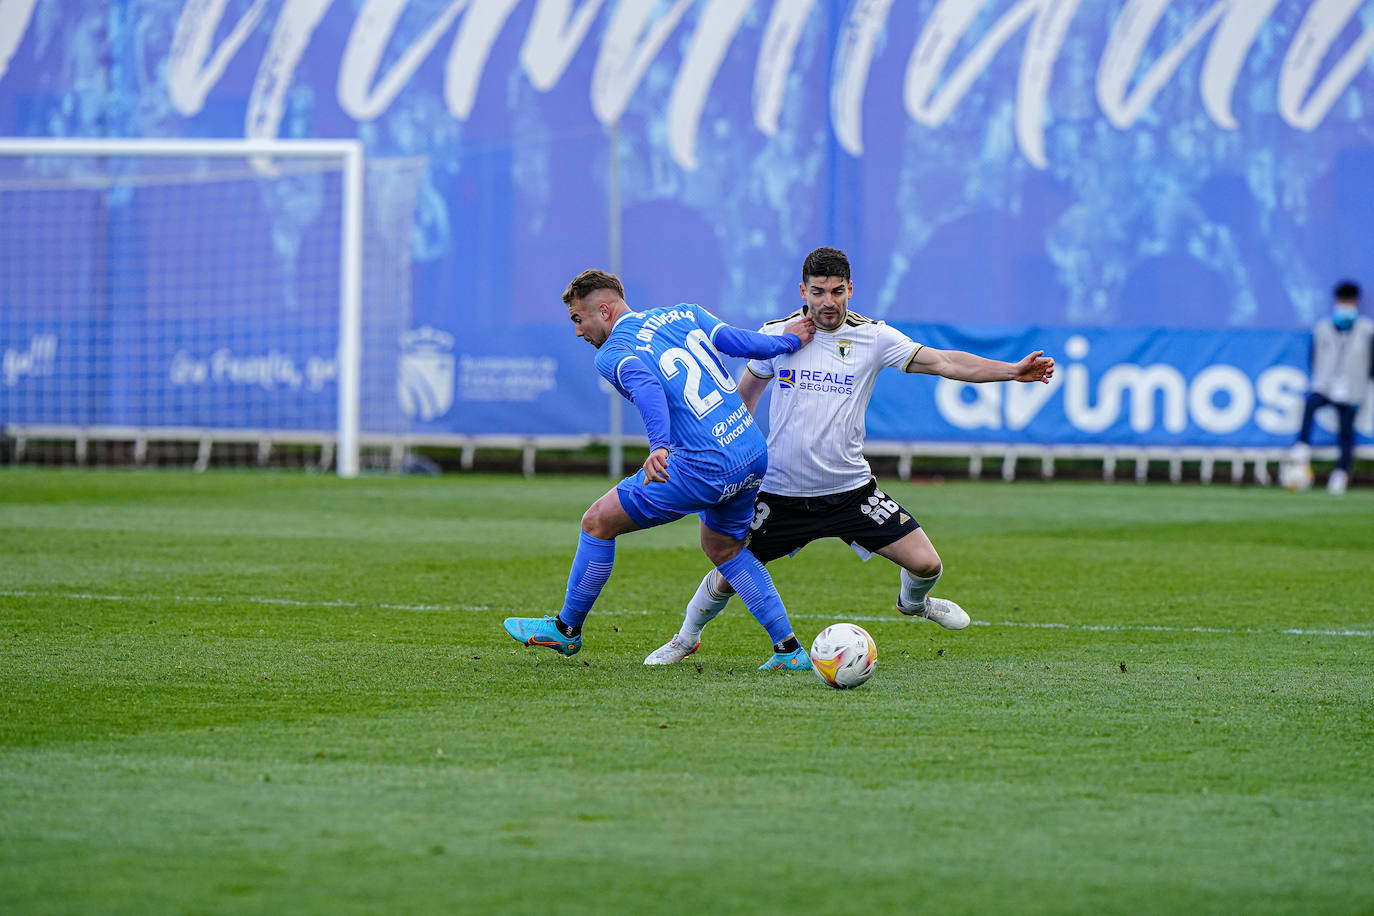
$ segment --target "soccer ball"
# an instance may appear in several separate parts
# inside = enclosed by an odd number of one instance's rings
[[[1291,492],[1302,492],[1310,489],[1313,483],[1313,472],[1310,464],[1304,461],[1293,461],[1284,465],[1280,472],[1280,482],[1283,487]]]
[[[875,670],[877,662],[877,646],[868,632],[853,623],[837,623],[823,629],[816,637],[809,652],[815,674],[829,686],[839,689],[855,688],[866,682]]]

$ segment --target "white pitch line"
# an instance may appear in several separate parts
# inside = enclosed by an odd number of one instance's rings
[[[1275,634],[1299,636],[1374,638],[1374,630],[1291,628],[1278,629],[1209,627],[1201,626],[1183,627],[1160,625],[1073,624],[1046,622],[973,620],[971,625],[980,627],[1049,629],[1084,632],[1131,632],[1198,633],[1225,635],[1262,635]],[[397,610],[423,612],[482,612],[496,609],[486,605],[451,604],[403,604],[333,600],[310,600],[249,596],[239,599],[249,603],[276,606]],[[11,590],[0,590],[0,597],[56,598],[81,601],[205,603],[222,603],[228,599],[222,596],[199,596],[119,595],[76,592],[54,592]],[[790,614],[791,618],[799,620],[844,620],[861,623],[904,623],[905,618],[895,616],[868,616],[837,614]],[[650,610],[607,609],[594,612],[599,616],[650,615]]]
[[[1344,637],[1374,637],[1374,630],[1344,629],[1301,629],[1289,628],[1273,630],[1258,628],[1231,628],[1198,626],[1182,627],[1159,625],[1112,625],[1070,624],[1050,622],[996,621],[972,620],[971,626],[1002,628],[1026,628],[1092,632],[1139,632],[1202,633],[1228,635],[1262,635],[1276,633],[1286,635]],[[891,623],[901,622],[902,618],[885,616],[875,616],[788,614],[795,619],[830,620],[841,619],[854,622]]]
[[[1008,621],[997,622],[973,621],[973,625],[983,626],[1035,628],[1114,632],[1121,631],[1145,632],[1204,633],[1242,635],[1277,633],[1287,635],[1345,637],[1374,637],[1374,630],[1285,628],[1276,630],[1268,630],[1260,628],[1224,628],[1196,626],[1192,627],[1177,627],[1158,625],[1074,625],[1055,623]]]
[[[484,611],[493,610],[490,606],[461,604],[447,605],[415,605],[372,602],[356,602],[337,600],[307,600],[276,598],[257,596],[248,596],[240,600],[250,603],[276,606],[311,607],[370,608],[392,610],[419,611]],[[112,595],[104,594],[2,590],[0,597],[58,598],[71,600],[131,602],[221,603],[227,600],[224,596],[142,595]]]

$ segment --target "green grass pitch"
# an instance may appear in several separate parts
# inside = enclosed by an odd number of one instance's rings
[[[827,541],[770,567],[804,644],[829,621],[856,620],[874,635],[881,657],[875,678],[858,691],[831,691],[810,674],[760,674],[768,641],[736,599],[686,664],[649,670],[641,659],[671,635],[705,567],[693,520],[620,539],[615,570],[573,659],[518,646],[500,629],[503,616],[540,614],[559,606],[582,511],[608,484],[595,478],[472,476],[342,481],[298,474],[7,470],[0,472],[0,913],[91,913],[1372,913],[1374,898],[1374,492],[1330,496],[1236,487],[967,483],[886,486],[924,522],[948,568],[937,593],[960,601],[977,623],[958,634],[895,613],[896,570]]]

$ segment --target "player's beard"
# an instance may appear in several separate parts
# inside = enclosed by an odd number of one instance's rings
[[[838,315],[833,325],[822,325],[820,317],[823,311],[819,309],[807,309],[817,329],[826,332],[832,332],[837,330],[843,326],[847,315],[847,305],[837,309]]]

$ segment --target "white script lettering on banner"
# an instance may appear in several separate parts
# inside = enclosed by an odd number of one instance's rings
[[[1077,334],[1065,341],[1065,361],[1049,385],[976,384],[940,378],[935,393],[936,410],[945,421],[960,430],[1027,430],[1046,405],[1062,392],[1064,417],[1077,432],[1100,434],[1119,424],[1124,416],[1132,435],[1141,436],[1161,432],[1177,436],[1191,428],[1215,436],[1229,436],[1251,424],[1269,435],[1289,437],[1298,432],[1309,378],[1301,369],[1287,365],[1268,366],[1253,379],[1240,368],[1222,363],[1204,366],[1189,377],[1182,369],[1162,362],[1144,366],[1133,363],[1117,363],[1092,369],[1084,363],[1091,349],[1086,338]],[[1374,428],[1373,385],[1356,425],[1367,434]],[[1326,429],[1331,419],[1319,414],[1318,423]]]
[[[908,62],[903,95],[910,118],[935,129],[956,117],[959,102],[1014,36],[1025,33],[1015,96],[1017,146],[1029,162],[1046,167],[1045,128],[1054,120],[1048,102],[1055,67],[1068,33],[1086,6],[1079,0],[1018,0],[979,35],[968,35],[986,5],[982,0],[941,0],[925,20]],[[1131,0],[1116,12],[1098,63],[1097,100],[1107,120],[1121,130],[1134,124],[1195,49],[1208,44],[1198,92],[1209,118],[1224,130],[1238,127],[1230,104],[1240,73],[1278,0],[1220,0],[1196,16],[1184,34],[1153,54],[1153,64],[1136,77],[1159,25],[1178,0]],[[385,111],[448,32],[457,29],[445,63],[444,98],[453,118],[467,120],[494,44],[519,0],[455,0],[440,9],[406,49],[390,45],[407,0],[367,0],[358,10],[339,64],[337,91],[340,106],[359,122],[375,119]],[[1310,132],[1321,124],[1374,50],[1374,25],[1364,30],[1322,74],[1326,56],[1361,11],[1356,0],[1314,0],[1291,37],[1277,82],[1276,112],[1293,128]],[[616,124],[651,64],[683,21],[694,0],[622,0],[609,10],[588,92],[596,118],[605,125]],[[267,3],[257,0],[244,9],[218,45],[214,45],[228,0],[188,0],[180,15],[166,65],[170,98],[186,117],[198,112],[230,62],[261,29]],[[677,72],[666,117],[672,157],[685,169],[694,169],[699,122],[727,49],[750,18],[753,0],[706,0]],[[852,3],[835,45],[830,93],[832,127],[842,147],[856,156],[863,151],[861,118],[872,62],[886,30],[893,0],[865,0]],[[246,137],[276,138],[286,92],[331,0],[284,0],[273,24],[244,117]],[[552,90],[590,31],[602,0],[587,0],[570,19],[570,0],[538,0],[520,54],[520,65],[537,91]],[[757,43],[753,111],[755,125],[765,134],[773,134],[801,29],[818,8],[814,0],[775,0]],[[0,77],[31,23],[34,0],[0,0]],[[945,66],[958,47],[974,45],[948,75]]]
[[[215,350],[205,359],[183,349],[176,351],[168,364],[167,377],[171,386],[179,388],[207,386],[250,387],[271,391],[280,390],[304,390],[319,394],[327,385],[337,381],[338,367],[335,359],[310,354],[301,365],[293,355],[272,348],[264,353],[238,353],[226,346]]]
[[[0,359],[0,375],[6,387],[14,387],[24,378],[51,376],[55,373],[58,344],[58,337],[54,334],[38,334],[31,337],[27,350],[6,347]]]

